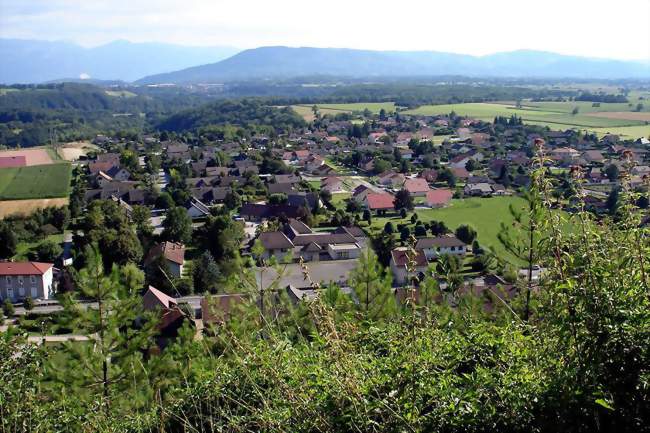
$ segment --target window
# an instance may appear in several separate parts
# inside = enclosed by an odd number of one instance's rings
[[[24,287],[20,286],[18,290],[19,294],[20,297],[24,297],[25,296],[25,292]]]
[[[338,259],[348,259],[349,257],[349,252],[347,251],[343,251],[338,253]]]
[[[11,281],[11,276],[6,276],[6,282],[7,286],[11,285],[12,279]]]
[[[19,276],[17,277],[18,281],[18,284],[22,286],[24,283],[24,278],[23,276]]]
[[[30,281],[32,285],[35,284],[36,284],[36,276],[32,275],[31,277],[30,275]]]

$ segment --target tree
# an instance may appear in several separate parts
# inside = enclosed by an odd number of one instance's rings
[[[396,231],[395,230],[393,223],[389,221],[389,222],[386,223],[384,227],[384,233],[388,234],[392,234]]]
[[[226,195],[224,199],[224,204],[228,209],[233,210],[238,208],[241,206],[242,202],[241,196],[235,191],[229,191]]]
[[[392,290],[392,279],[390,273],[384,274],[383,269],[376,255],[369,249],[365,249],[359,258],[359,262],[356,268],[352,270],[349,280],[351,286],[355,292],[356,297],[359,301],[358,306],[360,311],[363,313],[366,320],[375,321],[381,319],[385,319],[392,316],[396,313],[396,305],[394,296]]]
[[[274,205],[286,204],[288,202],[288,198],[286,194],[282,193],[274,193],[276,194],[271,194],[269,198],[269,204]],[[331,194],[330,197],[331,199]]]
[[[616,165],[612,164],[609,164],[605,169],[605,173],[608,179],[613,182],[617,180],[619,176],[619,169]]]
[[[436,178],[440,181],[447,182],[447,183],[449,187],[454,187],[456,184],[456,177],[450,169],[446,168],[444,169],[439,171],[438,174],[438,178]]]
[[[193,273],[194,287],[203,292],[215,292],[216,290],[220,275],[219,267],[212,256],[209,251],[205,251],[194,265]]]
[[[363,213],[363,220],[367,222],[368,222],[369,226],[372,222],[372,215],[370,211],[371,210],[365,209]]]
[[[476,238],[477,234],[475,230],[471,226],[467,225],[460,225],[455,232],[456,237],[460,240],[466,244],[471,244]]]
[[[412,210],[414,207],[414,201],[409,191],[405,189],[401,189],[396,193],[394,201],[394,205],[396,210],[404,209],[408,210]]]
[[[153,228],[150,221],[151,213],[147,207],[139,205],[132,206],[131,219],[136,229],[136,233],[141,242],[149,238],[153,235]]]
[[[78,387],[85,389],[82,394],[92,399],[101,398],[103,411],[110,412],[113,398],[127,391],[141,391],[149,381],[144,366],[143,354],[153,346],[157,322],[152,315],[143,314],[142,299],[139,293],[144,283],[144,275],[131,263],[121,268],[114,264],[109,274],[105,272],[102,258],[96,245],[86,249],[86,267],[79,272],[77,288],[84,296],[96,303],[97,308],[84,308],[69,294],[61,299],[64,310],[61,320],[62,326],[78,328],[94,344],[70,344],[62,347],[66,357],[79,368],[59,368],[57,359],[53,359],[47,369],[55,385],[63,389]],[[137,330],[135,326],[137,318],[141,318]]]
[[[33,298],[30,296],[28,296],[24,298],[23,303],[23,308],[27,311],[31,311],[35,307],[35,303]]]
[[[10,225],[10,223],[4,221],[0,221],[0,259],[8,259],[12,257],[16,254],[16,250],[18,241],[15,231]]]
[[[574,115],[574,116],[578,114],[579,112],[579,107],[575,106],[577,107],[574,107],[572,111],[572,115]]]
[[[407,210],[405,208],[401,208],[399,212],[400,218],[405,219],[407,216]]]
[[[167,192],[165,191],[160,193],[156,200],[156,207],[162,209],[167,209],[171,208],[175,206],[175,203],[173,197]]]
[[[466,164],[465,167],[467,171],[471,172],[477,169],[478,169],[478,163],[473,159],[469,159]]]
[[[321,189],[319,195],[321,200],[326,203],[330,203],[332,199],[332,194],[329,190],[325,189]]]
[[[431,221],[430,224],[430,229],[433,236],[440,236],[445,234],[449,232],[449,230],[443,221]]]
[[[636,106],[635,111],[639,112],[643,111],[644,107],[643,103],[638,103]]]
[[[63,250],[60,245],[56,242],[48,239],[43,242],[39,244],[36,250],[36,260],[44,262],[53,262],[62,254]]]
[[[219,216],[209,217],[205,224],[196,231],[196,239],[201,249],[209,251],[214,259],[219,264],[222,273],[229,274],[229,268],[223,266],[229,261],[237,257],[239,252],[241,242],[244,238],[244,232],[242,224],[233,220],[224,214]]]
[[[380,263],[384,266],[388,266],[390,262],[392,252],[396,246],[395,240],[392,234],[386,233],[385,231],[380,233],[376,236],[372,238],[372,245],[375,252]]]
[[[427,233],[426,229],[424,225],[417,225],[415,226],[414,235],[417,237],[425,237]]]
[[[409,227],[405,225],[402,228],[400,231],[400,239],[402,242],[406,242],[409,238],[411,234]]]
[[[184,243],[188,243],[190,241],[192,234],[192,221],[185,208],[181,207],[172,207],[167,211],[166,216],[163,222],[163,227],[162,238],[169,241]]]
[[[611,215],[615,215],[619,207],[619,197],[620,191],[619,187],[613,187],[608,196],[605,205]]]

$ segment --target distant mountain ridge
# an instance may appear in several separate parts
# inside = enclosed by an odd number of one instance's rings
[[[196,65],[219,61],[231,56],[240,50],[234,48],[221,46],[213,47],[190,47],[159,43],[134,43],[120,40],[92,48],[87,48],[68,42],[55,42],[35,40],[9,39],[0,39],[0,56],[3,64],[0,70],[0,83],[8,84],[21,83],[39,83],[69,79],[78,80],[82,74],[93,79],[111,81],[132,81],[147,75],[176,70]]]
[[[147,84],[174,83],[178,84],[222,82],[253,79],[281,79],[320,75],[348,77],[403,77],[457,75],[482,77],[597,78],[603,79],[626,78],[650,78],[650,63],[588,58],[540,51],[524,50],[499,53],[480,57],[458,54],[429,51],[379,51],[333,48],[290,47],[274,46],[246,50],[215,63],[192,67],[173,72],[153,75],[142,78],[136,83]]]

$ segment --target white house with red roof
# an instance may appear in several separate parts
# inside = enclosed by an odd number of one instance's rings
[[[185,247],[183,244],[171,242],[162,242],[151,248],[144,261],[145,266],[149,266],[157,260],[162,257],[167,265],[171,274],[175,277],[180,278],[182,275],[185,262],[184,258],[185,254]]]
[[[48,299],[54,294],[53,271],[53,264],[49,263],[31,262],[0,262],[0,300],[8,299],[14,302],[20,301],[28,297],[35,299]]]
[[[447,206],[453,197],[453,192],[448,189],[441,188],[427,192],[426,197],[428,207],[436,208]]]

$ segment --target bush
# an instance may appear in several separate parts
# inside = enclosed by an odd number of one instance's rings
[[[3,312],[5,316],[9,318],[13,316],[15,313],[15,309],[13,304],[9,299],[5,299],[3,303]]]
[[[35,303],[33,298],[31,296],[27,296],[23,301],[23,306],[25,310],[30,311],[35,307]]]

